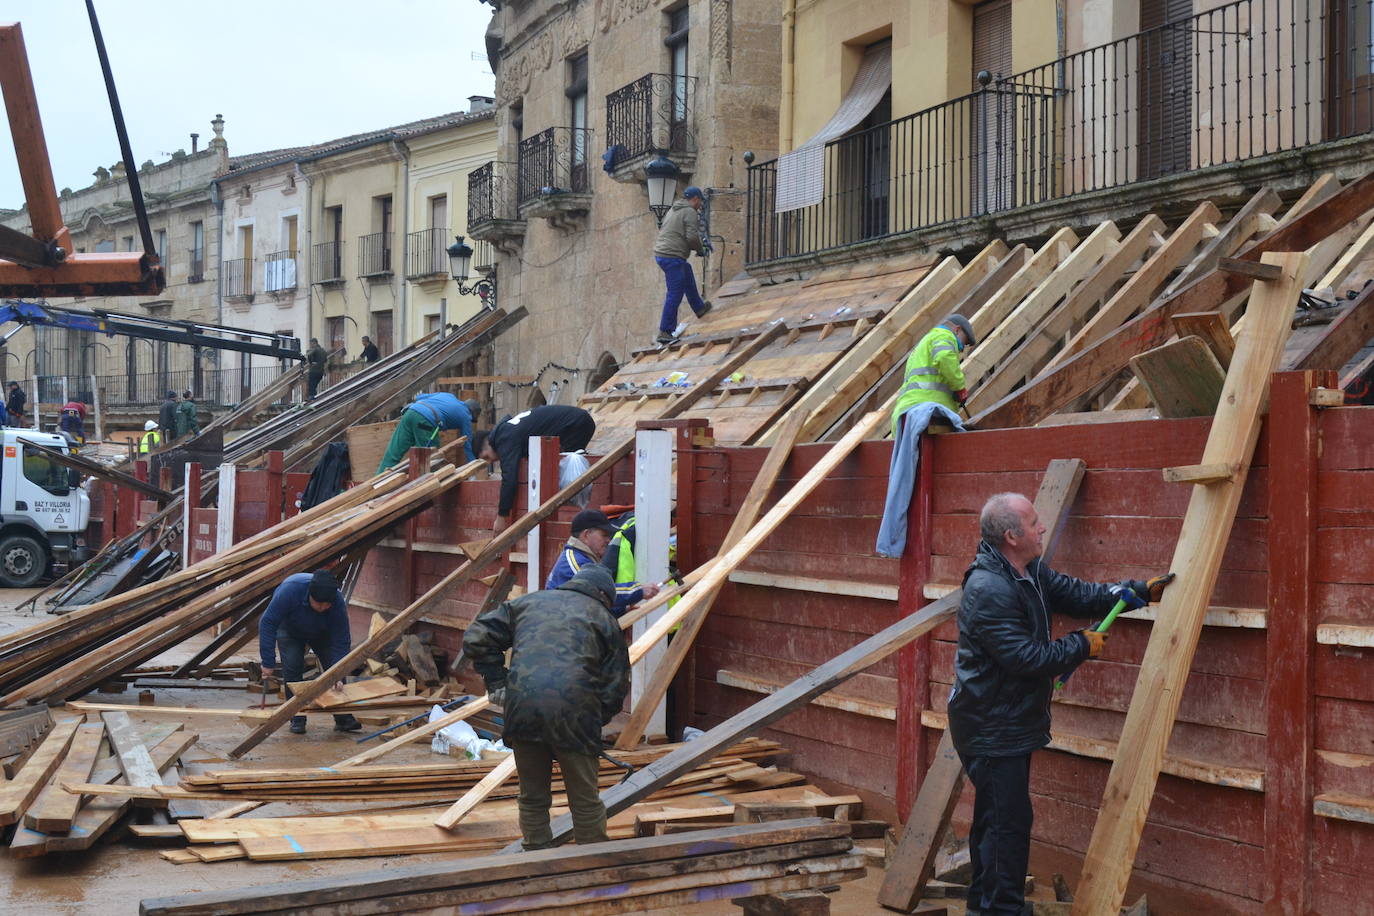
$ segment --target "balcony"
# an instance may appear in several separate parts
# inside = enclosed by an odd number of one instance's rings
[[[450,269],[447,248],[453,242],[447,227],[436,227],[408,234],[406,246],[407,256],[406,278],[419,282],[449,279]]]
[[[188,283],[199,283],[205,281],[205,254],[204,249],[188,249]]]
[[[518,217],[516,203],[517,181],[517,164],[512,162],[490,161],[468,175],[468,192],[467,229],[473,239],[490,242],[500,250],[518,251],[518,243],[511,246],[510,241],[522,239],[525,233],[526,222]]]
[[[224,296],[226,300],[237,300],[251,302],[254,294],[253,271],[254,260],[250,258],[223,261]]]
[[[905,235],[915,244],[939,244],[982,225],[998,232],[1033,230],[1052,216],[1062,225],[1065,208],[1108,215],[1157,208],[1165,201],[1194,200],[1236,185],[1311,183],[1304,173],[1367,160],[1374,122],[1374,77],[1370,76],[1371,38],[1363,0],[1333,0],[1336,13],[1312,16],[1304,0],[1237,0],[1200,14],[1070,55],[1021,73],[988,79],[977,92],[749,169],[745,261],[751,265],[802,258],[821,261],[826,252],[879,242],[876,247],[899,247]]]
[[[358,277],[374,280],[384,280],[390,278],[392,274],[391,254],[392,256],[390,233],[379,232],[359,237],[358,268]]]
[[[296,253],[293,249],[269,253],[264,263],[264,291],[271,293],[289,293],[297,288],[297,268]]]
[[[343,241],[338,241],[319,243],[313,246],[312,283],[318,285],[339,284],[344,281],[342,267]]]
[[[575,228],[577,220],[589,211],[591,202],[590,156],[592,132],[586,128],[554,127],[522,140],[518,148],[517,209],[522,218],[534,217],[547,219],[558,228]]]
[[[607,150],[613,157],[612,179],[622,182],[642,183],[645,179],[643,166],[660,152],[668,153],[684,174],[689,175],[695,170],[696,138],[694,125],[696,78],[671,74],[650,73],[606,96]]]

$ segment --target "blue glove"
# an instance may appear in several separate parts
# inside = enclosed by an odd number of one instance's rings
[[[1110,587],[1111,594],[1119,601],[1124,602],[1127,610],[1132,610],[1145,607],[1148,603],[1148,598],[1140,596],[1133,588],[1126,584],[1120,583]]]

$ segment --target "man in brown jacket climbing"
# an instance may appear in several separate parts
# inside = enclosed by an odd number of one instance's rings
[[[702,237],[699,212],[706,200],[700,188],[691,185],[684,190],[683,198],[675,202],[664,219],[655,243],[654,252],[656,262],[665,275],[666,291],[656,342],[661,345],[668,344],[676,339],[678,309],[684,294],[697,317],[704,317],[712,308],[711,303],[702,299],[698,291],[693,270],[687,259],[692,252],[703,255],[710,250],[709,240]]]

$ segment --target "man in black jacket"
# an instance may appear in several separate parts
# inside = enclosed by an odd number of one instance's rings
[[[969,844],[973,870],[966,902],[969,914],[1021,914],[1028,911],[1024,898],[1033,811],[1029,791],[1030,754],[1049,743],[1053,680],[1101,653],[1107,635],[1088,628],[1051,639],[1050,611],[1081,617],[1104,617],[1119,599],[1136,608],[1159,599],[1165,583],[1132,581],[1111,585],[1085,582],[1052,570],[1041,559],[1044,528],[1031,502],[1021,494],[1003,493],[992,496],[981,510],[978,554],[966,573],[958,619],[959,634],[954,683],[947,709],[953,743],[976,794]]]
[[[474,435],[476,456],[490,464],[499,463],[502,479],[497,515],[492,529],[499,532],[508,526],[517,495],[520,461],[528,456],[529,437],[559,437],[561,452],[571,452],[586,448],[595,432],[596,423],[587,411],[577,407],[561,405],[543,405],[503,419],[491,432],[479,432]]]
[[[622,633],[610,610],[615,591],[611,575],[600,565],[590,564],[557,589],[536,591],[503,604],[476,619],[464,633],[463,650],[485,682],[490,698],[504,713],[503,739],[514,752],[519,781],[518,815],[525,850],[547,848],[553,844],[550,820],[552,763],[558,761],[579,846],[607,841],[605,808],[600,799],[598,781],[603,726],[620,710],[629,687],[629,653]],[[507,670],[505,652],[512,652]]]
[[[177,393],[172,390],[168,390],[159,410],[159,424],[162,434],[163,443],[168,444],[174,441],[177,437],[176,418],[178,406]]]

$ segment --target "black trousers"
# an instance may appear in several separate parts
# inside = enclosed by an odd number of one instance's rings
[[[1010,757],[961,756],[961,761],[976,794],[969,840],[972,870],[967,902],[969,912],[992,916],[1019,916],[1025,911],[1024,888],[1027,871],[1033,813],[1029,790],[1030,754]]]
[[[324,670],[333,666],[343,656],[336,653],[328,636],[315,640],[298,639],[281,628],[277,634],[277,644],[282,666],[282,676],[285,683],[298,682],[303,679],[306,648],[314,651]],[[334,716],[335,723],[348,722],[352,717],[352,713]],[[291,690],[288,686],[285,691],[288,697],[294,696]],[[304,720],[305,715],[293,717]]]

